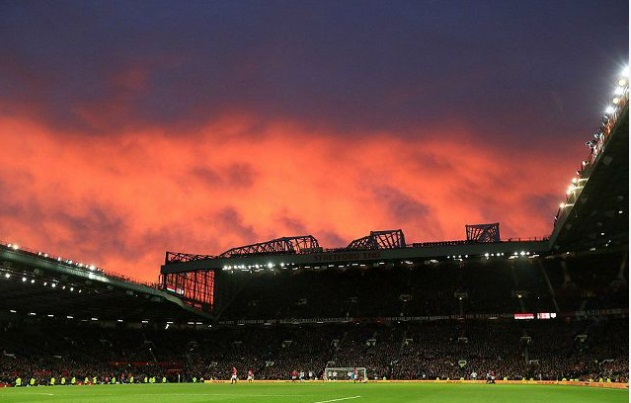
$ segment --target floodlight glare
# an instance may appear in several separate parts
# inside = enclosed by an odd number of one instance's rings
[[[606,114],[609,115],[613,114],[615,112],[615,108],[612,106],[608,106],[605,111]]]

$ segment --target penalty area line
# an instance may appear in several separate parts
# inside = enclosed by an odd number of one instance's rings
[[[360,396],[354,396],[350,397],[346,397],[334,399],[321,401],[313,402],[316,403],[325,403],[341,401],[345,400],[356,399],[362,397]]]

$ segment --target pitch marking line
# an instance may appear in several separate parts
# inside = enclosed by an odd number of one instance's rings
[[[335,402],[340,401],[354,399],[362,397],[360,396],[353,396],[351,397],[347,397],[335,399],[313,402],[316,403],[324,403]]]

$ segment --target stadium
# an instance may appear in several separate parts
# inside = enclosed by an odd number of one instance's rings
[[[589,155],[580,162],[556,215],[550,234],[540,238],[502,239],[499,223],[464,224],[464,239],[440,242],[409,242],[402,229],[373,231],[341,248],[326,249],[312,235],[289,236],[230,249],[215,256],[168,251],[156,284],[140,284],[71,259],[5,242],[0,247],[0,318],[2,322],[0,383],[17,388],[0,391],[3,401],[133,401],[153,398],[162,401],[258,401],[262,402],[415,401],[426,394],[431,401],[502,401],[516,399],[523,401],[619,401],[628,400],[628,218],[629,151],[628,108],[628,70],[616,82],[615,99],[603,119],[600,130],[588,139]],[[228,381],[236,374],[236,387]]]

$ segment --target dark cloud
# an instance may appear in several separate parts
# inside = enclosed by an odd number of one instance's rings
[[[215,169],[204,166],[195,166],[190,173],[206,186],[221,188],[247,188],[253,186],[255,179],[255,170],[250,164],[242,163],[234,163],[224,167],[219,167]]]
[[[313,235],[318,239],[318,241],[321,247],[328,248],[346,247],[353,239],[346,239],[341,236],[337,233],[328,231],[324,231],[317,236]],[[357,236],[358,238],[362,236]]]
[[[371,1],[335,3],[331,2],[164,2],[4,2],[0,7],[0,66],[1,112],[27,116],[61,129],[91,133],[115,133],[124,129],[150,127],[199,127],[222,116],[237,113],[249,115],[261,121],[290,120],[312,127],[332,128],[351,134],[412,128],[421,125],[438,128],[445,120],[456,120],[494,139],[544,136],[554,131],[561,135],[583,128],[600,114],[592,99],[602,91],[598,77],[608,76],[613,65],[628,59],[628,1],[557,1],[490,1],[480,2],[452,1],[394,2]],[[559,101],[566,105],[564,114],[558,114]]]
[[[297,236],[308,235],[310,230],[305,224],[303,220],[298,217],[292,216],[285,210],[284,210],[278,214],[275,220],[278,224],[278,227],[288,232],[285,234],[277,234],[278,237],[285,236]]]
[[[244,220],[238,210],[232,207],[225,207],[216,214],[213,221],[215,232],[223,233],[227,238],[231,237],[237,239],[242,240],[243,244],[249,244],[261,242],[257,233],[253,227],[244,223]],[[241,243],[236,242],[231,243],[236,246],[241,246]]]

